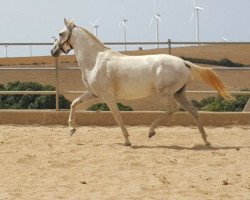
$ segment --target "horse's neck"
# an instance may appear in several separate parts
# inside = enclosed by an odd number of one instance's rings
[[[95,65],[97,57],[99,53],[104,51],[108,49],[103,46],[96,41],[89,37],[81,28],[77,28],[76,30],[72,32],[72,40],[71,38],[72,45],[74,48],[75,55],[80,66],[84,71],[91,71],[92,69]]]

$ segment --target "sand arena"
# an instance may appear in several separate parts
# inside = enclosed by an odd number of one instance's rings
[[[115,199],[219,199],[223,200],[234,199],[248,199],[250,191],[250,148],[249,144],[250,138],[250,131],[249,126],[217,127],[206,127],[208,137],[212,144],[211,148],[204,147],[200,136],[196,127],[186,127],[176,126],[159,128],[156,136],[148,140],[147,136],[148,126],[140,126],[128,127],[131,137],[132,147],[123,147],[123,140],[120,128],[115,126],[109,127],[90,126],[80,127],[74,137],[69,137],[67,126],[36,126],[0,125],[0,161],[1,165],[0,176],[0,199]]]

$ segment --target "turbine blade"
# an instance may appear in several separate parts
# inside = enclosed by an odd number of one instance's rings
[[[154,20],[153,16],[150,21],[149,26],[151,26],[153,22],[153,18]]]
[[[228,39],[224,37],[222,37],[223,42],[224,41],[228,41]]]
[[[156,0],[154,0],[154,14],[156,11]]]
[[[96,26],[97,24],[100,20],[100,18],[98,18],[95,23]]]
[[[195,0],[193,0],[193,6],[196,7]]]
[[[121,13],[122,18],[126,17],[125,16],[125,9],[124,4],[121,9],[122,10]]]
[[[90,26],[94,26],[96,25],[92,22],[90,21],[88,22],[92,25]]]
[[[161,16],[158,14],[153,15],[156,17],[154,18],[157,18],[160,22],[161,20],[162,19],[158,16]]]
[[[193,19],[194,15],[194,12],[196,11],[193,10],[191,17],[189,21],[189,23],[191,23]]]
[[[203,10],[204,8],[196,6],[195,9],[199,10]]]
[[[125,28],[126,30],[127,28],[126,24],[124,20],[122,20],[122,23]]]

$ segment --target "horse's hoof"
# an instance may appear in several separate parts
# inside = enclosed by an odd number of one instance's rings
[[[210,142],[206,142],[205,145],[205,146],[210,147],[211,147],[211,143]]]
[[[74,136],[73,135],[76,131],[76,129],[74,128],[70,128],[69,132],[70,130],[70,136]]]
[[[123,145],[127,146],[131,146],[131,143],[129,142],[125,142],[125,144]]]
[[[156,133],[154,132],[149,132],[148,137],[149,138],[153,137]]]

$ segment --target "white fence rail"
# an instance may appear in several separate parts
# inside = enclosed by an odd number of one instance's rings
[[[59,105],[59,95],[66,94],[82,94],[84,91],[59,91],[59,71],[72,70],[80,70],[80,67],[59,67],[58,59],[55,58],[55,67],[36,68],[32,67],[23,68],[17,67],[0,67],[0,71],[53,71],[55,74],[55,91],[0,91],[0,95],[56,95],[56,110],[58,111],[60,110]],[[105,45],[156,45],[154,44],[168,45],[169,54],[171,54],[171,49],[172,45],[222,45],[220,44],[227,45],[250,45],[250,42],[172,42],[170,39],[166,42],[106,42]],[[29,45],[38,46],[50,46],[54,43],[36,43],[30,42],[32,43],[0,43],[0,46],[31,46]],[[215,67],[212,69],[221,70],[250,70],[250,67]],[[187,93],[192,94],[217,94],[217,91],[187,91]],[[238,95],[250,95],[250,91],[230,91],[231,94]]]

